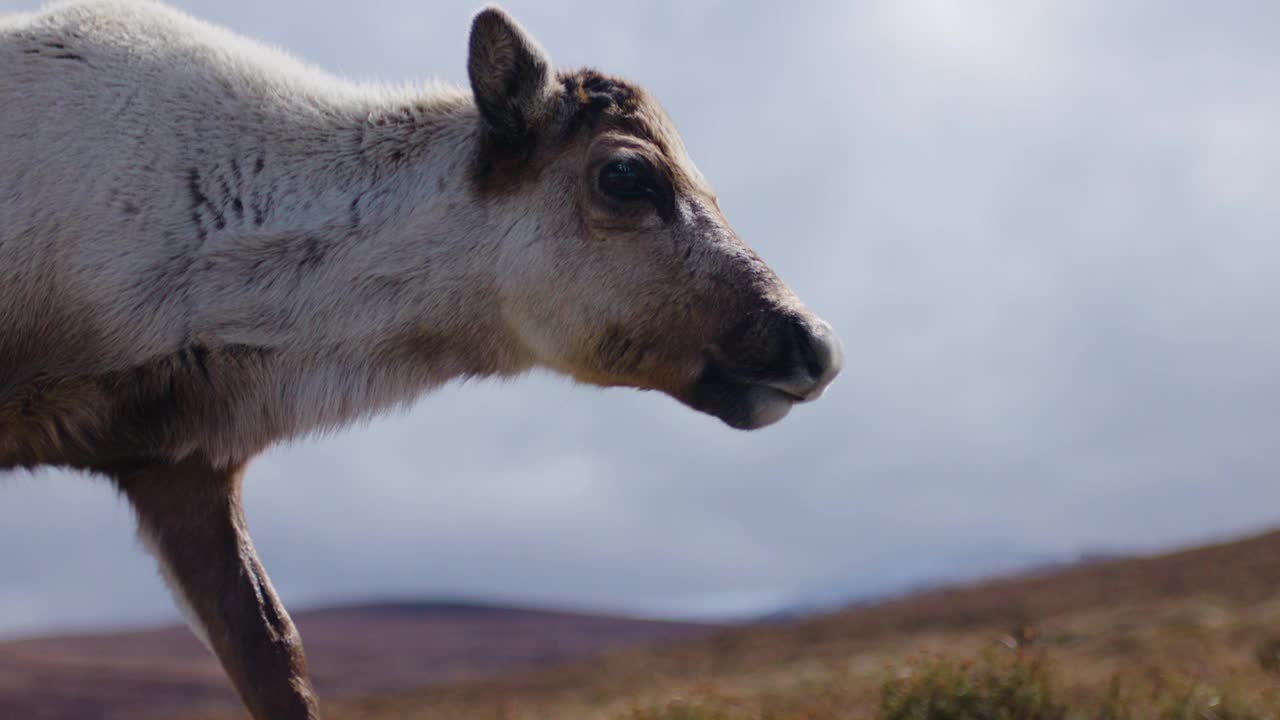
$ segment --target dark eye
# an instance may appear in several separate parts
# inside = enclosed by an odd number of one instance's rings
[[[627,201],[647,199],[655,193],[655,186],[648,166],[642,162],[634,159],[624,159],[610,162],[602,168],[599,178],[599,186],[602,192],[609,196],[619,200]]]

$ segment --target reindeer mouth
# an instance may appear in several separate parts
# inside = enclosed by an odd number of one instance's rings
[[[794,404],[812,401],[820,397],[839,372],[843,361],[843,351],[828,326],[822,324],[816,333],[795,323],[792,329],[791,341],[780,356],[758,365],[736,362],[718,347],[710,347],[703,352],[703,366],[700,373],[681,399],[689,406],[717,417],[730,426],[739,429],[757,429],[773,424],[787,415]]]
[[[726,363],[718,354],[709,354],[704,369],[682,400],[691,407],[714,416],[733,428],[746,430],[762,428],[777,422],[785,417],[795,403],[802,402],[817,396],[804,397],[789,389],[790,383],[772,382]]]

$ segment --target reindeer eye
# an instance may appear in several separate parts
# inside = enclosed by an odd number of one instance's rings
[[[599,177],[599,187],[603,193],[618,200],[629,201],[647,199],[655,194],[655,186],[651,173],[647,165],[635,159],[614,160],[603,167]]]

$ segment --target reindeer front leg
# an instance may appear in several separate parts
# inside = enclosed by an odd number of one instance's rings
[[[241,507],[241,467],[218,469],[202,459],[189,459],[177,464],[145,464],[111,472],[137,512],[142,536],[151,544],[179,604],[189,609],[198,635],[201,630],[255,720],[316,720],[319,716],[317,703],[311,687],[300,637],[273,589],[251,541]]]

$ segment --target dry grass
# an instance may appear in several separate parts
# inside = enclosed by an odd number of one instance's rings
[[[728,630],[714,637],[478,683],[336,704],[327,708],[328,715],[353,720],[810,720],[857,718],[911,719],[1080,720],[1257,720],[1280,717],[1280,533],[1158,558],[1109,562],[1036,577],[999,581],[926,594],[795,623]]]

